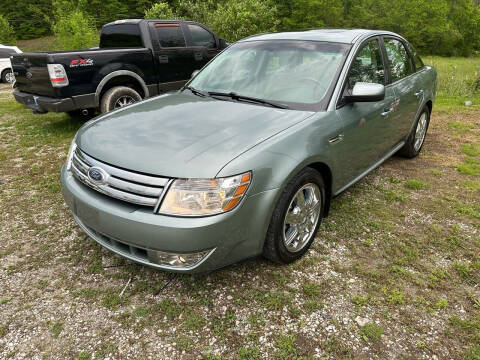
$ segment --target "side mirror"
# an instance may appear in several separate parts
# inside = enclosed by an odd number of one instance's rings
[[[219,45],[219,50],[222,50],[228,47],[228,44],[225,39],[221,38],[218,39]]]
[[[192,76],[191,74],[191,79],[193,79],[200,71],[201,70],[197,70],[193,71]]]
[[[385,86],[381,84],[371,83],[357,82],[354,86],[353,90],[352,90],[351,94],[344,96],[345,101],[349,103],[360,102],[374,102],[383,100],[385,97]]]

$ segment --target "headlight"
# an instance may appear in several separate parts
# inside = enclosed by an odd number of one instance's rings
[[[77,146],[76,143],[76,138],[75,136],[70,146],[67,158],[66,167],[67,165],[67,171],[70,171],[72,163],[73,156]]]
[[[238,205],[245,194],[251,181],[251,172],[233,176],[234,177],[211,179],[179,179],[174,181],[168,191],[162,203],[160,211],[163,214],[185,216],[198,216],[218,214],[234,209]]]

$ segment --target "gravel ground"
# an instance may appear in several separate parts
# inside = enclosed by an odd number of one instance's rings
[[[61,196],[58,175],[73,135],[83,121],[58,114],[35,116],[12,100],[9,87],[2,85],[0,89],[0,287],[0,358],[29,359],[306,359],[314,358],[417,359],[480,359],[480,109],[474,108],[435,112],[423,152],[417,159],[407,160],[395,157],[333,201],[330,215],[322,224],[312,249],[300,262],[287,266],[278,266],[259,258],[202,276],[171,275],[134,264],[106,251],[85,236],[75,224]]]

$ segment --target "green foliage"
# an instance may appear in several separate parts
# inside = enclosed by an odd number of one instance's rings
[[[55,11],[55,22],[52,24],[52,28],[57,37],[60,48],[66,50],[88,48],[98,44],[98,33],[95,27],[93,18],[83,11],[81,4],[75,7],[71,3],[61,0],[54,2]]]
[[[121,18],[178,18],[198,21],[205,24],[229,41],[234,41],[253,34],[265,32],[300,30],[314,28],[362,28],[391,30],[399,33],[408,39],[424,54],[432,54],[452,56],[466,56],[480,53],[480,7],[471,0],[298,0],[294,1],[284,0],[133,0],[126,1],[118,0],[33,0],[5,1],[0,9],[0,13],[9,21],[18,39],[28,39],[47,35],[51,33],[50,19],[59,17],[58,8],[67,9],[66,13],[61,14],[62,19],[76,10],[88,15],[87,22],[99,28],[104,24]],[[480,79],[471,79],[471,87],[480,91]]]
[[[175,18],[175,16],[171,8],[168,3],[164,2],[159,2],[154,4],[151,8],[145,11],[145,18],[148,19],[171,19]]]
[[[270,3],[258,0],[227,0],[223,3],[220,3],[216,10],[208,15],[206,23],[211,26],[213,30],[228,41],[235,41],[251,35],[266,32],[275,32],[280,22],[277,17],[277,8]]]
[[[367,342],[372,341],[376,342],[380,341],[381,337],[383,334],[383,329],[378,325],[374,323],[367,323],[361,329],[360,333],[362,338]]]
[[[343,5],[341,0],[296,0],[290,9],[290,15],[282,20],[282,28],[289,30],[303,30],[311,28],[334,27],[341,27],[343,22],[343,16],[344,12]]]
[[[0,43],[6,45],[12,45],[16,43],[16,39],[14,31],[12,27],[9,23],[7,19],[1,15],[0,16]]]

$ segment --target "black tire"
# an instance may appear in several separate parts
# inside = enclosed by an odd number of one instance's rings
[[[11,69],[4,69],[6,70],[2,71],[1,76],[1,82],[4,83],[10,83],[7,80],[7,74],[11,73],[12,72]]]
[[[311,168],[305,168],[290,181],[282,192],[279,200],[274,211],[270,222],[265,241],[263,251],[263,256],[276,263],[285,264],[293,262],[302,257],[308,250],[314,240],[323,216],[325,204],[325,188],[323,179],[320,173]],[[297,192],[304,186],[311,183],[316,184],[320,191],[320,214],[316,225],[312,234],[306,243],[299,251],[293,252],[289,251],[285,245],[284,240],[284,220],[290,205]]]
[[[100,111],[102,114],[113,110],[116,108],[117,101],[124,99],[132,100],[133,102],[137,102],[143,100],[139,93],[135,90],[129,87],[123,86],[118,86],[112,88],[105,92],[105,93],[102,97],[100,104]]]
[[[429,106],[425,106],[416,120],[415,125],[409,135],[405,144],[397,153],[399,155],[406,158],[413,158],[417,156],[420,152],[423,147],[428,129],[429,124],[430,120],[430,111],[428,107]],[[424,136],[420,146],[415,150],[415,136],[417,129],[420,120],[425,113],[426,119],[426,123],[425,136]]]

